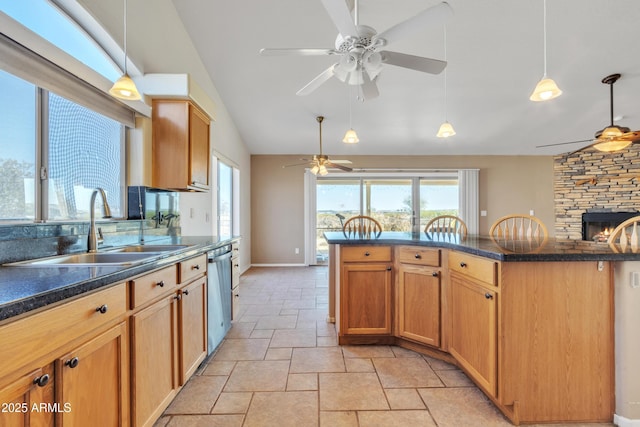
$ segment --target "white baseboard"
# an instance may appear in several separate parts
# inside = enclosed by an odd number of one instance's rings
[[[283,264],[251,264],[251,267],[307,267],[307,265],[303,263],[301,264],[292,264],[285,263]]]
[[[614,418],[613,421],[616,426],[621,427],[640,427],[640,419],[628,419],[624,417],[614,414]]]

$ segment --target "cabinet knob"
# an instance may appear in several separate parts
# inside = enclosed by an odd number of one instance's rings
[[[176,294],[178,295],[173,296],[173,299],[177,300],[181,300],[182,297],[181,294]]]
[[[74,358],[67,360],[64,364],[70,368],[72,368],[72,369],[77,367],[79,363],[79,361],[78,357],[74,357]]]
[[[418,253],[416,253],[415,256],[416,259],[420,259],[422,258],[420,254]]]
[[[155,284],[160,287],[164,287],[165,284],[163,280],[160,281]]]
[[[197,265],[193,265],[192,268],[192,269],[197,270],[201,269],[200,268],[199,264],[195,264]]]
[[[49,383],[50,378],[49,374],[45,374],[41,376],[34,379],[33,384],[35,384],[40,387],[43,387]]]
[[[103,314],[107,313],[108,309],[108,306],[105,304],[102,305],[96,308],[96,312]]]
[[[370,252],[367,251],[367,253],[366,251],[364,255],[366,256],[370,256]]]
[[[239,267],[239,264],[234,264],[234,267],[237,267],[235,268]]]
[[[189,291],[188,290],[184,290],[183,293],[183,295],[187,296],[188,294],[189,296]]]
[[[467,264],[464,262],[460,262],[459,266],[463,268],[467,267]]]
[[[393,270],[392,269],[392,267],[391,266],[387,266],[386,270],[389,271]]]
[[[491,293],[487,292],[486,294],[485,292],[485,298],[491,300],[489,299],[493,299],[493,295]]]
[[[432,274],[433,277],[437,277],[439,276],[439,272],[435,271],[433,271]]]

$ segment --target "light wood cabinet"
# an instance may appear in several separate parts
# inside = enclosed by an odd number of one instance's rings
[[[17,378],[4,386],[0,393],[0,403],[2,407],[0,413],[0,425],[5,427],[54,426],[54,412],[46,410],[42,411],[33,409],[39,409],[43,404],[45,408],[54,406],[54,377],[53,364],[49,364]]]
[[[126,304],[125,283],[120,283],[9,323],[0,328],[0,338],[3,362],[0,366],[0,402],[22,405],[26,412],[0,413],[0,426],[71,426],[84,425],[129,426],[129,361],[127,325],[125,320]]]
[[[492,290],[479,285],[471,280],[455,272],[451,274],[450,283],[451,294],[450,307],[452,330],[449,351],[465,370],[486,392],[495,397],[497,389],[497,319],[496,292]]]
[[[206,331],[207,320],[206,277],[201,277],[180,289],[179,312],[180,334],[180,385],[184,385],[188,379],[196,370],[207,354],[207,329]]]
[[[339,337],[351,335],[378,335],[391,336],[392,330],[392,276],[391,253],[390,247],[366,246],[353,246],[345,249],[342,253],[343,259],[340,284],[340,314]]]
[[[207,115],[191,102],[186,100],[163,100],[157,99],[152,102],[153,187],[182,190],[209,191],[209,133],[210,121]]]
[[[122,322],[58,359],[56,363],[57,380],[56,399],[62,406],[57,414],[58,418],[56,426],[85,426],[94,425],[119,427],[128,424],[128,365],[126,361],[128,357],[127,346],[128,339],[126,323]]]
[[[132,335],[132,421],[134,426],[151,426],[169,404],[176,394],[178,389],[177,356],[178,325],[177,318],[177,292],[165,296],[160,300],[133,315],[131,319]]]
[[[439,348],[441,341],[441,280],[440,263],[441,249],[408,247],[401,246],[396,248],[395,254],[397,263],[396,267],[397,289],[396,303],[397,311],[397,335],[401,337]]]
[[[231,290],[232,294],[231,299],[231,303],[232,307],[231,312],[231,320],[237,319],[239,314],[240,300],[240,274],[239,251],[239,244],[235,241],[232,245],[231,270]]]

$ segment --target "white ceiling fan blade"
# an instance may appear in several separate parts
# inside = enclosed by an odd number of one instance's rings
[[[344,36],[350,36],[357,37],[358,33],[353,18],[345,1],[346,0],[321,0],[331,19],[341,35]]]
[[[572,141],[548,144],[536,146],[536,148],[542,148],[547,147],[564,145],[573,144],[577,143],[590,142],[594,141],[594,138],[590,138],[592,139],[580,140]]]
[[[338,53],[334,49],[314,48],[264,48],[260,50],[260,55],[265,56],[279,56],[286,55],[309,56],[315,56],[330,55]]]
[[[453,14],[453,10],[446,1],[424,10],[418,14],[386,30],[374,37],[374,39],[383,39],[388,43],[392,43],[396,41],[409,36],[413,33],[424,28],[426,26],[433,24],[444,24]]]
[[[362,93],[365,100],[373,99],[379,96],[379,92],[375,80],[370,80],[368,73],[362,72],[363,76]]]
[[[302,96],[307,95],[314,91],[324,83],[330,79],[334,74],[334,69],[338,64],[336,63],[321,73],[312,80],[306,85],[302,88],[296,93],[298,96]]]
[[[349,160],[344,159],[336,160],[332,159],[331,162],[335,164],[351,164],[353,163]]]
[[[448,63],[445,61],[417,56],[397,52],[387,51],[381,51],[383,62],[388,64],[411,69],[432,74],[438,74],[442,72]]]

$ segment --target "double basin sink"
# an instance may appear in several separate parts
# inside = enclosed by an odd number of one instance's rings
[[[141,263],[166,253],[176,251],[187,248],[190,245],[133,245],[110,249],[103,252],[89,253],[81,253],[49,257],[6,264],[6,266],[27,267],[68,266],[94,266],[98,265],[125,266]]]

